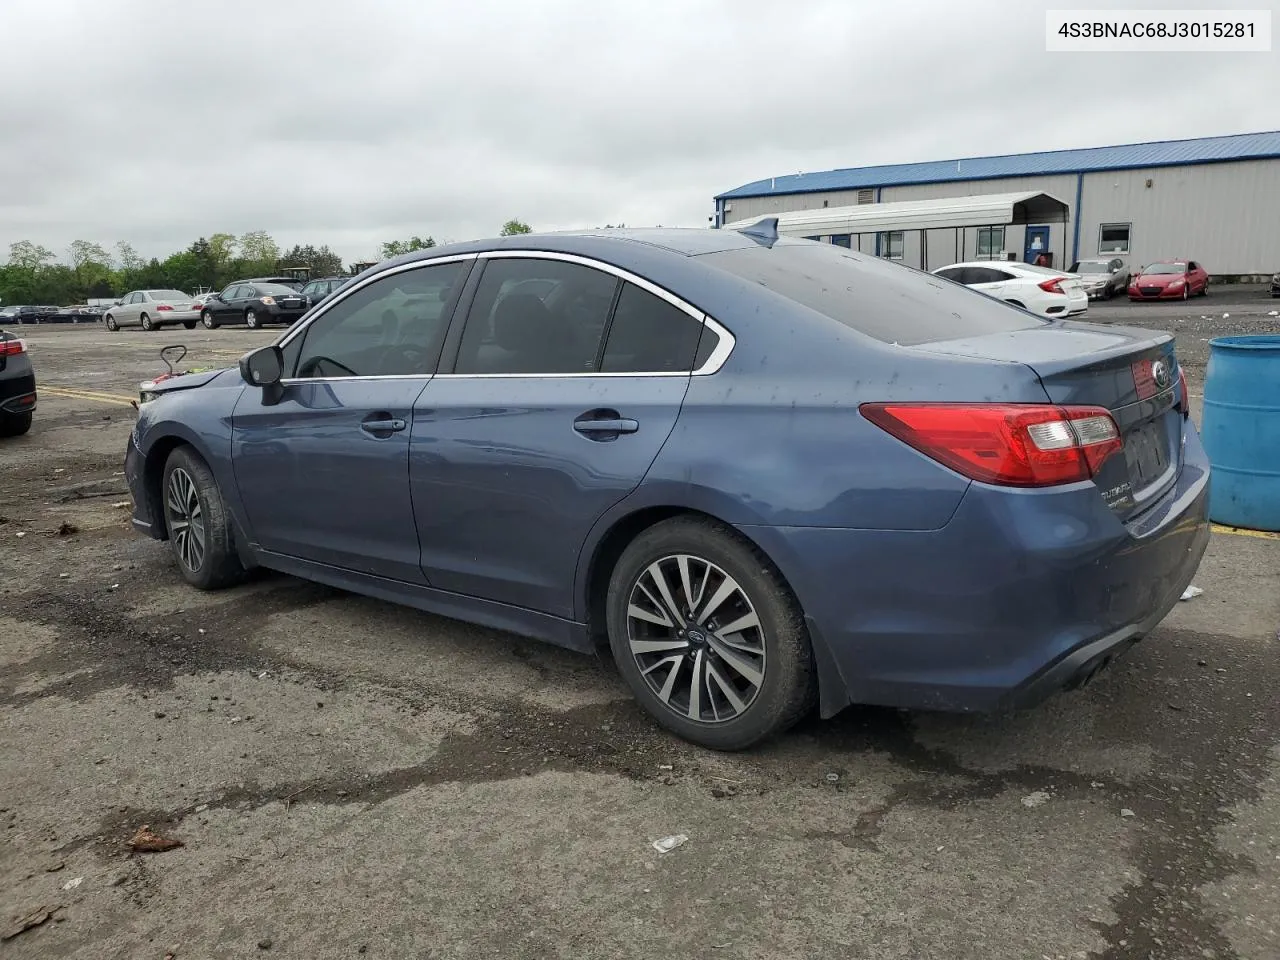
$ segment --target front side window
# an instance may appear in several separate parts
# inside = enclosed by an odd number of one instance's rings
[[[831,239],[832,244],[846,248],[851,248],[851,235],[847,234],[840,234],[836,235],[833,235]]]
[[[290,363],[286,352],[286,371],[291,365],[297,378],[343,378],[359,376],[428,375],[435,371],[449,316],[448,309],[465,274],[466,263],[453,262],[425,266],[385,276],[335,303],[304,330],[295,362]]]
[[[997,227],[983,227],[978,229],[977,240],[977,259],[1000,259],[1004,246],[1004,226]]]
[[[461,337],[455,372],[461,374],[558,374],[596,372],[600,345],[621,281],[595,268],[557,260],[536,258],[497,258],[487,261]]]
[[[1100,229],[1098,251],[1100,255],[1115,254],[1128,254],[1130,250],[1130,244],[1131,224],[1101,224]]]
[[[600,369],[606,373],[664,373],[687,372],[692,369],[703,327],[700,322],[670,303],[632,283],[625,282],[611,322]]]
[[[904,231],[899,231],[880,232],[880,257],[892,260],[902,260],[904,255]]]

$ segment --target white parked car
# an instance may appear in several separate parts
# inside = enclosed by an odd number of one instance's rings
[[[960,283],[1044,317],[1059,318],[1080,314],[1088,311],[1089,299],[1083,280],[1079,276],[1058,270],[1010,261],[978,261],[955,264],[932,271],[934,275]]]
[[[114,331],[124,326],[137,325],[148,331],[160,329],[164,326],[180,324],[189,330],[194,328],[200,316],[200,307],[188,293],[170,289],[166,290],[138,290],[128,293],[105,311],[103,318],[106,329]]]

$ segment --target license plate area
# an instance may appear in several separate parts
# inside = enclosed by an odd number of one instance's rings
[[[1157,481],[1168,470],[1169,464],[1168,454],[1160,426],[1156,424],[1144,424],[1133,429],[1125,436],[1124,453],[1128,465],[1131,487],[1135,492],[1141,491]]]

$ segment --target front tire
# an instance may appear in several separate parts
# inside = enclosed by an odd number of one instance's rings
[[[108,314],[104,319],[105,326],[108,331],[114,332],[118,331],[119,327],[117,322],[113,316]]]
[[[14,437],[24,435],[30,430],[33,420],[33,413],[29,411],[24,413],[16,413],[0,412],[0,437]]]
[[[210,330],[217,329],[220,324],[210,311],[206,310],[201,313],[201,322],[205,328]]]
[[[756,548],[724,525],[699,517],[676,517],[645,530],[626,548],[613,570],[607,593],[607,627],[614,659],[637,700],[662,726],[691,742],[717,750],[742,750],[785,731],[811,709],[816,699],[816,679],[809,639],[800,607],[775,566]]]
[[[1181,299],[1185,301],[1189,300],[1190,296],[1190,288],[1186,285],[1184,285],[1182,291]]]
[[[211,470],[202,458],[189,446],[180,446],[171,452],[163,470],[161,495],[169,542],[179,572],[188,583],[202,590],[216,590],[238,582],[246,575],[235,549],[230,515]]]

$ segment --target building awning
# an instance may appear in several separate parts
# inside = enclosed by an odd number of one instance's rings
[[[777,218],[779,235],[802,237],[870,233],[885,231],[910,231],[1024,224],[1066,223],[1069,218],[1069,205],[1050,194],[1036,192],[1021,192],[886,203],[876,203],[768,214]],[[765,218],[757,216],[724,224],[727,229],[739,229]]]

